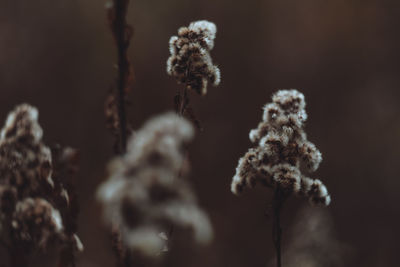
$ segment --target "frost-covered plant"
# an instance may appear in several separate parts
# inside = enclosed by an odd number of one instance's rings
[[[331,199],[325,186],[320,180],[308,178],[302,174],[300,168],[302,162],[309,172],[317,170],[322,159],[322,155],[315,145],[308,140],[304,128],[304,123],[307,118],[305,107],[304,95],[296,90],[281,90],[274,94],[272,98],[273,102],[265,105],[264,109],[263,120],[259,123],[258,128],[251,130],[249,135],[251,142],[255,144],[240,160],[234,177],[231,186],[232,193],[239,194],[245,189],[254,187],[256,183],[260,183],[266,186],[280,189],[286,194],[294,193],[301,196],[306,196],[312,203],[325,205],[329,205]]]
[[[290,195],[294,194],[307,197],[311,203],[327,206],[332,201],[325,185],[319,179],[311,179],[301,173],[301,166],[303,166],[310,172],[317,170],[322,159],[322,155],[313,143],[308,141],[304,128],[304,124],[307,118],[304,95],[296,90],[280,90],[271,97],[273,102],[265,105],[262,119],[257,128],[250,131],[249,138],[254,145],[239,161],[231,186],[231,191],[235,194],[241,194],[245,189],[252,188],[258,183],[274,189],[273,210],[274,217],[273,228],[273,238],[277,254],[277,267],[281,266],[281,242],[280,211],[284,202]]]
[[[8,116],[5,124],[0,133],[0,238],[10,251],[11,266],[25,266],[27,253],[44,249],[55,242],[62,245],[71,246],[79,250],[83,249],[81,242],[75,233],[76,229],[70,226],[75,218],[71,218],[69,193],[64,186],[61,180],[61,170],[53,170],[52,152],[42,141],[43,130],[38,123],[38,110],[28,104],[23,104],[16,107]]]
[[[203,243],[209,241],[212,237],[212,229],[208,217],[198,206],[193,192],[184,177],[189,170],[183,152],[184,145],[192,139],[194,134],[193,126],[186,120],[173,113],[168,113],[150,120],[130,139],[126,155],[114,160],[110,166],[110,178],[98,189],[98,198],[103,203],[105,219],[109,223],[118,225],[121,232],[122,240],[126,246],[132,250],[150,257],[155,256],[165,249],[167,240],[165,234],[172,225],[185,228],[191,228],[194,232],[196,241]]]

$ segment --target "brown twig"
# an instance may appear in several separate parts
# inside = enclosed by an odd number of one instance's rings
[[[118,133],[118,154],[125,154],[126,150],[128,132],[126,110],[126,95],[129,93],[133,79],[133,73],[130,62],[128,58],[128,50],[133,31],[132,27],[127,24],[126,19],[129,4],[129,0],[112,0],[111,5],[108,11],[108,17],[111,29],[117,46],[118,70],[117,87],[115,101],[116,108],[110,107],[109,110],[113,111],[117,111],[117,123],[111,123],[116,129],[111,129]],[[131,266],[132,258],[129,251],[123,246],[119,231],[119,229],[112,229],[112,243],[113,249],[117,257],[117,265],[120,266],[127,267]],[[107,117],[111,118],[114,116],[109,116]]]
[[[276,259],[277,267],[281,267],[281,245],[282,231],[280,223],[280,214],[285,198],[284,194],[281,189],[277,187],[274,192],[273,203],[272,201],[273,217],[273,227],[272,231],[273,237],[273,242],[275,247],[276,253]]]
[[[184,117],[186,116],[196,127],[201,133],[203,130],[200,120],[197,117],[193,109],[190,105],[190,100],[188,95],[189,93],[189,87],[186,83],[183,89],[183,93],[182,93],[178,91],[174,98],[174,100],[175,112],[180,116]]]
[[[126,149],[126,134],[127,129],[126,125],[125,94],[125,88],[126,76],[128,71],[126,67],[128,66],[127,55],[127,46],[125,36],[125,31],[126,21],[125,23],[126,8],[128,1],[120,0],[115,0],[115,9],[116,17],[115,24],[117,30],[116,33],[116,38],[118,49],[118,106],[118,110],[120,125],[120,145],[121,153],[125,153]]]
[[[181,99],[181,104],[180,108],[179,113],[180,116],[184,116],[187,106],[188,108],[189,102],[188,91],[190,87],[189,86],[188,82],[188,78],[190,74],[190,70],[191,66],[190,61],[189,62],[186,71],[186,80],[185,85],[183,91],[183,96]]]
[[[128,131],[126,113],[126,94],[130,91],[131,83],[133,79],[133,74],[128,57],[128,49],[133,32],[132,27],[127,24],[126,17],[128,8],[129,0],[113,0],[108,12],[109,23],[117,46],[118,70],[116,97],[118,117],[119,137],[118,139],[119,143],[119,153],[123,155],[126,151],[126,148]]]
[[[189,104],[188,91],[188,89],[186,85],[185,88],[183,90],[183,95],[179,111],[179,115],[182,116],[184,116],[186,110]]]

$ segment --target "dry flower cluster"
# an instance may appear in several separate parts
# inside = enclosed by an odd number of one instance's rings
[[[194,134],[193,126],[186,120],[173,113],[167,114],[151,119],[131,138],[125,155],[113,161],[110,167],[110,178],[99,188],[98,197],[104,205],[105,213],[105,219],[111,224],[115,223],[119,226],[123,241],[130,249],[148,256],[155,256],[166,249],[167,242],[165,234],[172,225],[185,228],[191,228],[194,232],[196,241],[203,243],[209,241],[212,237],[212,229],[207,215],[197,206],[195,196],[184,177],[188,170],[183,151],[184,145],[192,139]]]
[[[70,199],[69,192],[63,187],[61,169],[53,171],[52,152],[42,141],[43,130],[38,123],[38,113],[37,109],[26,104],[18,106],[9,114],[4,127],[1,131],[0,136],[0,224],[1,241],[10,249],[10,253],[16,257],[23,258],[23,254],[18,256],[21,252],[27,253],[37,250],[43,250],[51,244],[55,243],[69,247],[72,246],[81,251],[83,247],[76,233],[76,228],[74,224],[76,214],[70,210]],[[10,261],[22,261],[22,259],[12,259]]]
[[[231,187],[232,193],[239,194],[245,189],[254,187],[257,182],[269,187],[278,188],[287,194],[295,193],[295,194],[308,197],[311,202],[316,204],[329,205],[331,199],[326,187],[320,180],[306,177],[300,172],[301,162],[305,165],[309,172],[317,170],[322,159],[322,155],[312,142],[308,142],[304,128],[304,124],[307,118],[304,95],[296,90],[280,90],[272,96],[272,103],[265,105],[264,110],[263,119],[256,129],[251,130],[249,135],[250,139],[256,146],[252,148],[240,159]]]
[[[185,84],[188,89],[194,90],[199,94],[204,96],[207,92],[207,88],[208,82],[211,82],[213,86],[217,86],[220,82],[220,71],[218,67],[213,64],[210,52],[214,46],[214,41],[216,34],[216,26],[214,23],[203,20],[201,21],[192,22],[188,27],[181,27],[178,31],[178,36],[172,36],[170,40],[170,51],[171,55],[167,62],[167,73],[172,76],[180,83]]]
[[[130,133],[126,116],[127,97],[133,80],[133,71],[128,56],[128,49],[133,31],[126,21],[129,0],[111,0],[107,6],[109,23],[117,46],[118,62],[118,75],[115,86],[110,90],[105,103],[106,125],[116,138],[115,151],[118,155],[109,165],[109,177],[98,189],[97,198],[103,204],[105,221],[111,226],[113,235],[112,244],[120,266],[132,266],[131,251],[147,258],[153,258],[168,250],[169,234],[174,227],[190,229],[198,243],[208,243],[213,237],[213,230],[207,214],[199,207],[194,193],[186,179],[189,169],[186,146],[194,138],[194,127],[182,116],[186,116],[200,129],[200,124],[189,104],[188,90],[193,90],[200,95],[206,95],[209,82],[216,87],[220,82],[220,70],[213,62],[209,52],[213,49],[217,30],[215,24],[204,20],[192,22],[188,27],[180,27],[177,36],[172,36],[169,45],[171,55],[167,61],[167,73],[184,85],[182,96],[179,92],[175,99],[177,114],[171,112],[151,119],[128,139]],[[11,267],[24,267],[29,265],[28,257],[32,252],[41,251],[55,244],[60,248],[58,267],[75,266],[74,252],[83,250],[83,246],[77,235],[77,218],[79,207],[71,176],[77,171],[78,154],[75,149],[56,146],[51,149],[42,142],[43,131],[38,122],[38,110],[26,103],[18,106],[10,113],[0,134],[0,241],[9,251]],[[251,130],[249,137],[254,146],[240,159],[231,186],[232,193],[239,194],[259,183],[275,189],[273,237],[277,253],[277,266],[281,267],[281,233],[279,216],[283,201],[292,193],[306,197],[314,204],[330,205],[331,197],[322,181],[304,176],[300,170],[304,166],[310,172],[317,170],[322,159],[320,151],[307,138],[303,127],[307,118],[304,96],[296,90],[280,90],[272,96],[272,102],[264,107],[263,118],[256,129]]]

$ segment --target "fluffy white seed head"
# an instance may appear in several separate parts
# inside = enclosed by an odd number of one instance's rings
[[[218,86],[221,79],[221,74],[219,68],[215,65],[213,63],[210,53],[214,46],[214,41],[216,34],[216,27],[214,23],[203,20],[201,21],[192,22],[188,27],[181,27],[178,31],[178,36],[172,36],[169,41],[169,46],[170,56],[167,61],[167,73],[175,78],[180,83],[184,84],[189,89],[195,90],[198,94],[205,95],[207,92],[207,86],[210,82],[214,86]]]
[[[280,90],[272,96],[272,98],[273,102],[279,105],[283,110],[295,113],[305,109],[305,104],[306,106],[304,95],[300,92],[294,89],[290,89],[292,90]]]
[[[34,107],[27,104],[21,104],[16,107],[13,111],[9,113],[4,126],[0,133],[0,140],[10,139],[11,137],[17,138],[21,138],[25,137],[27,138],[31,138],[34,143],[39,142],[43,135],[43,131],[38,122],[38,116],[39,118],[38,110]]]
[[[0,225],[9,232],[3,234],[18,245],[21,241],[25,247],[33,250],[46,248],[51,242],[56,241],[69,245],[73,232],[66,229],[65,219],[73,224],[69,208],[69,193],[65,187],[62,173],[68,168],[73,164],[64,158],[61,165],[58,154],[52,155],[52,151],[42,142],[43,131],[38,121],[39,114],[36,108],[27,104],[22,104],[17,106],[9,113],[4,126],[0,131]],[[70,172],[63,175],[68,176]]]
[[[194,134],[193,126],[185,119],[173,113],[168,113],[149,120],[129,141],[127,152],[122,158],[117,158],[109,166],[110,178],[98,188],[97,196],[104,206],[104,218],[107,223],[119,225],[124,243],[131,249],[148,256],[156,256],[167,249],[167,240],[160,237],[160,232],[168,232],[171,225],[192,230],[196,241],[201,242],[211,239],[212,233],[212,228],[207,215],[198,207],[195,195],[185,178],[188,171],[187,163],[184,157],[184,145],[192,139]]]
[[[188,28],[192,31],[198,33],[199,35],[203,35],[204,40],[207,46],[208,50],[212,50],[214,46],[214,40],[216,36],[217,29],[215,24],[211,22],[204,20],[194,22],[190,23],[190,24]]]
[[[256,129],[252,129],[249,134],[249,139],[256,146],[248,151],[245,156],[241,158],[232,181],[231,188],[232,192],[236,194],[240,193],[247,188],[253,188],[256,183],[261,183],[266,186],[271,187],[278,187],[288,194],[292,193],[308,197],[311,202],[315,204],[329,205],[331,199],[327,190],[320,180],[313,180],[302,175],[300,169],[303,164],[310,172],[317,170],[322,159],[322,155],[315,145],[307,140],[307,136],[304,130],[304,123],[307,118],[305,107],[306,105],[304,95],[298,91],[293,90],[281,90],[272,95],[272,103],[265,104],[262,120]]]

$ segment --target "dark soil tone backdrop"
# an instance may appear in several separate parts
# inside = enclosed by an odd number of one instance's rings
[[[239,158],[249,147],[248,133],[261,119],[263,104],[270,102],[270,95],[278,89],[297,88],[305,94],[309,119],[306,126],[308,137],[323,153],[324,161],[315,176],[322,179],[330,191],[332,203],[328,208],[334,233],[333,238],[343,246],[337,253],[341,263],[331,266],[395,266],[398,262],[398,244],[400,217],[399,200],[400,121],[399,14],[400,6],[397,0],[302,0],[233,1],[223,0],[159,0],[131,0],[128,20],[135,30],[130,51],[130,58],[135,70],[135,80],[128,115],[132,128],[139,128],[148,117],[173,108],[173,98],[179,85],[165,73],[169,38],[178,28],[195,20],[206,19],[215,22],[218,28],[215,48],[212,52],[213,60],[221,68],[222,82],[218,88],[210,88],[206,98],[191,94],[192,104],[205,129],[203,133],[198,133],[189,151],[192,165],[191,179],[201,204],[209,213],[215,228],[215,239],[211,246],[192,248],[185,236],[177,238],[168,260],[171,266],[198,267],[202,266],[221,267],[265,266],[274,256],[271,233],[271,221],[265,215],[273,195],[268,189],[259,188],[238,198],[230,192],[230,183]],[[115,78],[116,49],[106,21],[105,0],[0,0],[0,119],[5,120],[7,114],[16,104],[27,102],[38,107],[46,144],[59,143],[79,148],[81,152],[81,167],[77,183],[81,204],[79,233],[86,249],[78,258],[78,266],[87,267],[115,266],[106,231],[101,222],[101,208],[95,200],[96,187],[106,178],[106,164],[112,157],[112,136],[106,131],[103,110],[104,97]],[[290,244],[290,232],[298,221],[298,211],[309,204],[303,200],[294,198],[288,201],[283,211],[283,252]]]

